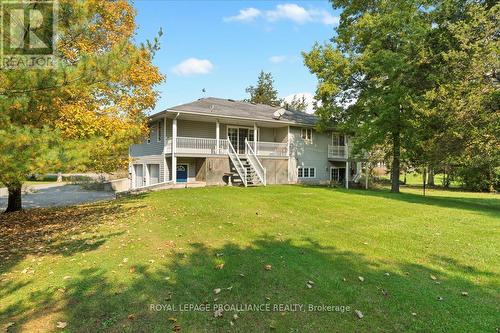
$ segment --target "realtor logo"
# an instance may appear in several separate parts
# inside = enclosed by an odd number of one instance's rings
[[[54,40],[56,30],[57,12],[57,2],[52,0],[48,1],[38,0],[34,1],[18,0],[1,0],[0,5],[1,18],[0,55],[1,59],[0,68],[5,69],[30,69],[45,68],[54,66],[55,45]]]

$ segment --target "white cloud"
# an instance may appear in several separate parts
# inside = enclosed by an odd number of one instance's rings
[[[266,16],[269,21],[274,21],[282,19],[288,19],[293,21],[299,24],[302,24],[312,20],[311,14],[304,8],[296,4],[281,4],[277,5],[275,9],[266,12]]]
[[[176,74],[182,76],[186,76],[200,74],[207,74],[211,72],[214,66],[209,60],[203,59],[192,58],[188,58],[175,66],[172,70]]]
[[[295,98],[300,98],[305,97],[305,100],[307,104],[306,112],[310,114],[314,113],[313,104],[314,100],[314,96],[312,93],[308,92],[299,92],[301,93],[297,93],[286,96],[284,99],[286,102],[290,102]]]
[[[334,15],[323,9],[311,8],[307,9],[294,3],[288,3],[286,4],[280,4],[271,10],[263,11],[252,7],[239,10],[239,15],[224,18],[224,21],[233,21],[248,22],[253,21],[259,18],[265,19],[269,22],[275,22],[281,20],[288,20],[298,24],[313,23],[311,22],[321,23],[327,25],[338,25],[339,21],[339,17]]]
[[[281,63],[287,60],[287,56],[281,55],[274,55],[276,56],[271,56],[269,59],[270,62],[276,64]]]
[[[319,15],[321,16],[321,20],[323,24],[327,25],[331,25],[336,26],[339,24],[339,20],[340,20],[339,16],[334,16],[329,13],[330,12],[324,11],[320,11]]]
[[[254,20],[258,17],[263,13],[259,10],[251,7],[249,8],[239,10],[239,14],[234,16],[226,17],[225,16],[224,21],[228,21],[228,22],[232,21],[236,21],[249,22]]]

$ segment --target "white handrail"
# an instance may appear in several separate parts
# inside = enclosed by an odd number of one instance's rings
[[[246,156],[251,165],[256,172],[261,181],[264,186],[266,186],[266,170],[262,165],[260,161],[257,157],[254,151],[246,138],[245,137],[245,142],[246,148],[245,150]]]
[[[236,169],[239,175],[242,180],[245,187],[247,186],[247,171],[243,164],[239,158],[229,138],[229,136],[227,140],[228,144],[228,154]]]

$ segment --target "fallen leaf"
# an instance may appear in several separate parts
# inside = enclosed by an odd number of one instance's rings
[[[135,314],[129,314],[128,317],[129,320],[135,320],[136,317]]]
[[[64,275],[63,280],[67,280],[71,278],[71,276],[65,276]]]
[[[214,268],[221,270],[224,268],[224,263],[223,263],[216,265],[216,267]]]
[[[433,280],[437,280],[437,278],[433,275],[431,273],[430,278]]]
[[[383,275],[387,276],[390,276],[390,273],[387,272]]]
[[[220,288],[216,288],[212,291],[216,294],[218,294],[222,291],[221,290]]]
[[[240,317],[236,314],[233,314],[233,319],[236,320]]]
[[[264,267],[264,269],[268,271],[272,270],[272,265],[268,264],[267,263]]]
[[[359,310],[355,310],[355,313],[358,318],[361,319],[364,317],[363,313]]]
[[[131,267],[129,270],[130,273],[135,273],[136,272],[136,268],[135,267]]]
[[[181,326],[179,324],[175,324],[172,329],[172,331],[177,332],[179,332],[181,330]]]
[[[214,311],[214,316],[215,318],[222,317],[223,315],[223,309],[221,308],[218,309]]]
[[[360,276],[358,276],[359,281],[364,282],[364,277]]]
[[[124,258],[122,261],[123,263],[127,263],[128,262],[128,258]]]
[[[15,322],[10,322],[6,324],[4,328],[5,332],[7,332],[11,327],[15,325]]]
[[[63,322],[59,321],[60,322],[57,322],[56,326],[57,328],[61,328],[61,329],[66,327],[67,326],[67,322]]]
[[[171,318],[168,318],[168,322],[169,321],[173,323],[177,322],[177,318],[173,317],[169,317]]]
[[[414,316],[416,316],[418,314],[414,312],[410,313]]]

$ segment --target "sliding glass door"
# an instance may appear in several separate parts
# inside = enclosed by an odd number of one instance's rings
[[[227,133],[230,141],[234,148],[238,154],[245,154],[245,139],[251,142],[255,141],[254,140],[254,132],[253,128],[241,127],[232,127],[228,126]]]

